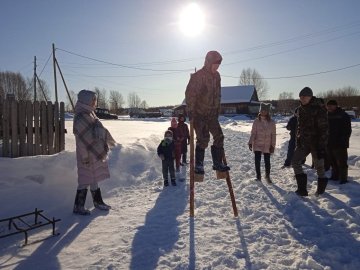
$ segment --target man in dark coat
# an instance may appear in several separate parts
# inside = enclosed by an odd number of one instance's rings
[[[192,74],[185,93],[188,115],[192,118],[196,137],[195,162],[195,173],[204,174],[204,169],[203,165],[205,149],[206,149],[210,140],[210,132],[213,137],[213,144],[211,147],[211,151],[213,162],[213,169],[220,171],[228,171],[230,168],[224,164],[222,159],[224,151],[224,137],[218,118],[220,112],[221,90],[221,80],[219,72],[217,71],[222,61],[222,57],[218,51],[209,51],[206,56],[203,68]]]
[[[329,136],[327,152],[330,165],[332,169],[332,173],[330,179],[335,180],[340,180],[340,184],[344,184],[347,182],[348,170],[347,160],[348,158],[347,148],[349,147],[349,141],[352,130],[351,127],[351,120],[349,115],[342,109],[338,105],[336,100],[329,100],[327,103],[328,118],[329,124]]]
[[[291,160],[292,160],[296,144],[296,135],[298,112],[298,108],[296,108],[294,114],[289,120],[287,124],[286,129],[290,131],[290,139],[288,145],[288,147],[287,156],[285,161],[283,167],[290,167],[291,165]]]
[[[302,161],[311,153],[318,176],[318,183],[316,195],[323,194],[326,188],[328,179],[325,176],[324,161],[328,138],[328,122],[326,109],[321,105],[321,101],[313,95],[312,88],[306,87],[300,91],[299,95],[301,104],[299,108],[298,124],[296,136],[296,147],[293,158],[292,163],[298,187],[296,193],[301,196],[308,196],[307,187],[307,176],[304,172],[302,166]]]

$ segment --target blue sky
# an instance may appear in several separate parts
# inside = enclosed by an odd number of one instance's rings
[[[181,103],[191,70],[202,67],[206,51],[217,50],[223,55],[223,62],[219,70],[223,86],[238,85],[240,72],[247,67],[254,68],[267,80],[269,87],[268,98],[276,99],[282,91],[293,92],[295,98],[303,86],[309,86],[317,93],[350,85],[360,89],[360,65],[342,70],[311,76],[275,79],[279,77],[295,76],[332,70],[360,64],[360,0],[304,0],[300,1],[280,0],[254,0],[250,1],[230,0],[219,1],[137,0],[128,1],[40,0],[2,0],[0,14],[0,70],[19,72],[26,77],[32,78],[34,55],[38,60],[38,73],[54,91],[53,72],[51,60],[46,64],[52,49],[52,42],[57,47],[56,55],[69,88],[76,92],[82,89],[91,89],[96,88],[120,91],[126,100],[129,92],[135,92],[151,106],[166,105],[173,105]],[[185,35],[179,30],[178,23],[180,13],[184,6],[195,1],[205,14],[205,28],[199,35],[191,37]],[[65,90],[59,80],[59,100],[65,100]]]

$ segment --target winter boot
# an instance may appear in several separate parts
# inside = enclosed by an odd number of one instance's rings
[[[186,153],[183,153],[182,156],[182,162],[183,166],[187,164],[186,157]]]
[[[272,182],[270,178],[270,175],[267,174],[265,177],[265,179],[267,182],[267,183],[271,184]]]
[[[95,208],[102,210],[109,211],[107,210],[111,209],[111,206],[108,205],[104,203],[102,197],[101,192],[99,187],[98,189],[94,190],[95,191],[91,190],[91,194],[92,194],[93,201]]]
[[[173,179],[171,181],[172,186],[176,186],[177,184],[176,185],[176,181],[177,180]]]
[[[87,189],[80,189],[82,190],[77,190],[73,211],[74,214],[85,215],[90,215],[90,211],[89,210],[84,208],[85,203],[87,194]]]
[[[317,190],[315,194],[316,196],[320,195],[324,193],[328,182],[328,180],[325,176],[324,178],[318,178],[318,181]]]
[[[167,179],[165,180],[164,181],[164,185],[165,187],[169,186],[169,183]]]
[[[221,147],[217,147],[213,145],[212,147],[211,145],[211,152],[213,163],[213,170],[221,171],[224,172],[229,170],[231,169],[227,166],[223,164],[222,160],[224,153],[223,148]]]
[[[204,168],[203,164],[204,160],[205,149],[201,149],[200,147],[196,146],[195,153],[195,173],[198,174],[204,174]]]
[[[298,188],[295,192],[297,195],[302,196],[308,196],[307,187],[307,175],[303,173],[301,174],[296,174],[295,176],[297,183]]]

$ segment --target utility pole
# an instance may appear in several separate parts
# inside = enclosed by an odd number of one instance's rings
[[[55,50],[55,46],[53,42],[52,46],[53,56],[53,63],[54,75],[55,91],[55,101],[58,102],[57,86],[56,71],[56,63]]]
[[[37,79],[36,70],[36,65],[37,67],[36,62],[36,56],[34,56],[34,102],[35,102],[37,98],[36,95],[37,91],[36,93],[36,77]]]

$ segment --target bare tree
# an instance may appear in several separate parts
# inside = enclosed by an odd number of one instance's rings
[[[38,102],[39,101],[51,101],[51,93],[49,89],[49,87],[45,80],[39,79],[39,81],[37,81],[36,94]],[[32,89],[30,90],[33,91],[33,79],[28,79],[27,82],[28,86]]]
[[[246,68],[248,69],[243,69],[240,76],[239,85],[254,85],[256,89],[258,97],[261,100],[265,99],[267,95],[268,89],[268,85],[267,81],[264,80],[260,74],[256,69]]]
[[[125,102],[123,98],[122,94],[117,91],[113,90],[110,90],[110,94],[109,98],[110,108],[111,112],[116,113],[118,114],[120,110],[123,106]]]
[[[144,100],[140,103],[139,108],[144,109],[144,110],[148,108],[147,102]]]
[[[108,105],[106,94],[106,89],[101,90],[97,87],[95,87],[94,91],[96,92],[97,98],[97,106],[101,108],[106,108],[110,107]]]
[[[140,108],[141,100],[139,96],[134,92],[130,93],[129,92],[127,100],[128,102],[128,107],[131,109],[136,108]]]
[[[279,98],[278,99],[280,100],[293,99],[293,93],[289,92],[283,92],[279,94]]]
[[[32,93],[31,88],[27,87],[26,81],[23,76],[19,73],[9,72],[11,71],[8,71],[4,72],[0,72],[0,88],[2,89],[3,95],[10,94],[10,93],[15,95],[15,99],[18,100],[31,100],[32,96]]]

